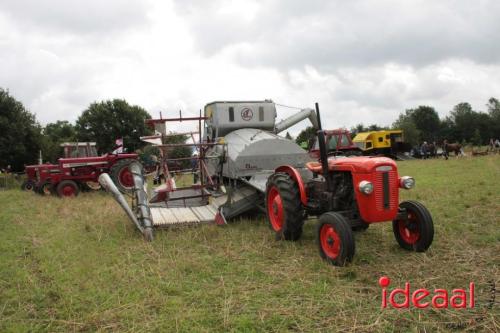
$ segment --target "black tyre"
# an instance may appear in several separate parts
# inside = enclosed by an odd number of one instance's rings
[[[303,228],[304,218],[304,214],[300,198],[298,186],[294,180],[287,173],[274,173],[268,180],[266,187],[266,213],[269,226],[275,231],[277,239],[282,239],[296,241],[301,237]]]
[[[364,222],[360,222],[362,223],[353,227],[352,228],[353,231],[365,231],[369,228],[370,224]]]
[[[33,180],[29,180],[29,179],[23,182],[21,186],[21,189],[25,191],[34,191],[35,187],[35,182]]]
[[[133,159],[123,159],[117,161],[110,169],[110,176],[120,192],[125,193],[129,193],[133,190],[134,184],[133,180],[133,176],[129,169],[130,164],[137,161]]]
[[[71,180],[62,180],[56,187],[56,192],[59,197],[76,197],[79,193],[79,187],[77,183]]]
[[[321,257],[330,263],[337,266],[344,266],[351,261],[355,253],[355,242],[351,227],[349,223],[345,217],[338,213],[332,212],[327,212],[320,216],[316,231],[317,241],[319,252]]]
[[[54,193],[54,188],[51,182],[47,180],[41,183],[37,186],[36,185],[35,192],[38,194],[46,196],[51,195]]]
[[[418,252],[423,252],[427,250],[432,243],[434,235],[434,230],[432,217],[429,211],[421,203],[414,201],[405,201],[399,204],[400,209],[406,211],[406,218],[392,221],[393,230],[396,240],[401,247],[407,250],[412,250]]]

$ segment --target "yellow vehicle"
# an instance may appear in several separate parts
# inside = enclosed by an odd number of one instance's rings
[[[363,132],[359,133],[354,137],[353,142],[363,151],[364,155],[383,155],[394,158],[405,151],[406,146],[404,143],[402,130],[383,130],[377,131]]]

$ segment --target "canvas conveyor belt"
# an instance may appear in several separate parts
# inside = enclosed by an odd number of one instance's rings
[[[217,211],[217,206],[213,204],[196,207],[181,207],[177,208],[157,207],[152,207],[151,211],[154,227],[167,227],[214,222]]]
[[[159,228],[164,228],[214,222],[219,208],[227,203],[227,195],[222,195],[217,197],[212,197],[209,203],[205,200],[199,198],[187,200],[175,200],[159,205],[150,205],[151,213],[154,227]],[[255,190],[249,187],[243,187],[232,193],[231,206],[244,210],[255,205],[253,201],[247,201],[256,193]],[[192,193],[184,192],[183,195],[188,195]],[[231,213],[228,210],[229,217]],[[173,193],[180,191],[174,191]]]

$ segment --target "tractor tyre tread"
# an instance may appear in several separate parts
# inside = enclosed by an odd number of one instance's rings
[[[350,223],[348,221],[345,217],[338,213],[334,212],[326,212],[320,216],[316,231],[316,239],[320,256],[332,265],[339,266],[344,266],[348,263],[351,262],[355,254],[355,240]],[[334,259],[327,256],[324,251],[321,244],[320,235],[321,229],[325,224],[329,224],[333,226],[341,241],[342,247],[337,258]]]
[[[280,231],[276,232],[276,240],[282,240],[280,239],[295,241],[299,240],[303,232],[304,216],[298,187],[294,180],[286,173],[276,173],[270,177],[267,183],[266,188],[273,186],[277,187],[283,202],[284,214],[284,220],[283,227]],[[272,228],[271,223],[268,225]]]
[[[121,171],[123,167],[128,167],[131,163],[136,162],[138,162],[134,159],[127,158],[125,159],[121,159],[117,161],[110,168],[110,176],[115,184],[119,191],[124,194],[132,192],[133,188],[128,188],[123,186],[119,180],[120,172]]]
[[[421,203],[413,200],[408,200],[400,203],[400,208],[411,209],[415,213],[417,217],[420,222],[420,237],[415,244],[408,244],[400,237],[398,228],[397,224],[398,224],[397,220],[393,220],[393,230],[396,240],[401,247],[407,250],[412,250],[418,252],[425,252],[429,248],[433,241],[434,235],[434,231],[433,220],[431,215],[427,208]]]

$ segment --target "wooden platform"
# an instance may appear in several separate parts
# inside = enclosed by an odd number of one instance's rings
[[[215,204],[205,205],[206,206],[190,207],[169,208],[165,207],[152,207],[151,210],[153,221],[153,225],[156,227],[169,227],[174,226],[214,222],[218,207]]]

